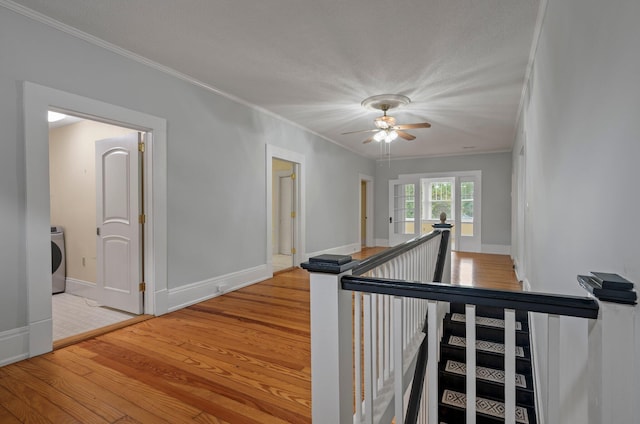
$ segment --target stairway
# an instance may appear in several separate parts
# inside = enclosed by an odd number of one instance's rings
[[[476,407],[478,424],[504,422],[504,310],[477,305],[476,310]],[[439,368],[439,421],[443,423],[465,423],[466,389],[465,313],[464,304],[452,304],[444,322],[444,334],[441,345],[441,356]],[[516,311],[516,423],[536,424],[528,319],[526,312]]]

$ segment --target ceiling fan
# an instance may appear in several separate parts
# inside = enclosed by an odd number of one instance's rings
[[[395,118],[386,114],[388,110],[410,103],[410,99],[404,95],[386,94],[369,97],[361,102],[362,106],[369,109],[382,110],[384,114],[374,119],[375,129],[363,130],[342,133],[343,135],[356,133],[371,132],[376,133],[362,142],[365,144],[373,141],[390,143],[399,137],[409,141],[413,141],[416,137],[403,130],[409,129],[428,128],[432,126],[429,122],[406,124],[398,124]]]

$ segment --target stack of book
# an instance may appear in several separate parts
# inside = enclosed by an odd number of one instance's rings
[[[600,272],[591,272],[591,276],[582,275],[578,275],[578,281],[580,285],[599,299],[605,301],[627,304],[636,304],[637,295],[634,289],[634,283],[617,274]]]
[[[301,264],[301,266],[309,271],[332,273],[341,273],[356,266],[358,262],[353,260],[350,255],[342,255],[324,254],[310,258],[308,262]]]

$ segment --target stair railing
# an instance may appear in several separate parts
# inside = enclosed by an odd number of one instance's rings
[[[327,273],[326,269],[316,269],[311,262],[302,265],[311,272],[310,293],[311,298],[312,412],[313,421],[319,423],[389,423],[396,416],[402,416],[405,402],[403,396],[411,381],[418,351],[424,336],[422,328],[428,307],[427,301],[418,298],[398,297],[383,293],[354,292],[342,289],[341,276],[358,275],[376,279],[387,278],[418,281],[450,281],[450,249],[449,242],[450,224],[442,228],[386,250],[359,263],[354,261],[350,269],[338,274]],[[443,303],[436,311],[440,324],[447,311]]]
[[[559,391],[561,374],[560,363],[561,317],[588,318],[589,350],[583,354],[588,358],[589,423],[634,422],[637,405],[635,398],[635,374],[625,368],[640,351],[633,341],[637,311],[634,305],[620,305],[587,297],[493,290],[419,282],[434,279],[436,258],[449,262],[450,252],[448,246],[443,257],[440,248],[444,232],[435,232],[391,249],[359,264],[354,262],[342,273],[330,273],[305,267],[311,272],[312,400],[312,416],[315,423],[368,423],[411,422],[438,423],[438,360],[443,318],[450,303],[464,303],[466,314],[466,381],[475,381],[475,306],[490,306],[504,309],[505,333],[505,423],[516,423],[515,352],[515,310],[546,314],[548,332],[545,363],[546,389],[544,393],[536,392],[538,422],[548,424],[561,423],[563,414]],[[419,355],[426,366],[417,404],[407,410],[410,382]],[[466,395],[466,423],[476,423],[476,404],[475,385],[468,385]],[[443,283],[447,282],[448,263],[444,268]],[[422,334],[423,321],[425,325],[426,339]]]

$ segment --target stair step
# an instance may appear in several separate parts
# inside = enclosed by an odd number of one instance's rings
[[[504,384],[505,375],[504,371],[485,367],[477,366],[476,369],[476,378],[482,380],[495,383]],[[445,367],[445,371],[463,376],[466,376],[466,364],[457,361],[447,360]],[[516,387],[527,388],[525,375],[520,374],[516,374]]]
[[[498,328],[505,329],[505,323],[504,319],[480,316],[476,316],[476,325],[488,327]],[[459,313],[453,313],[451,316],[451,321],[465,323],[466,321],[466,315]],[[521,321],[516,321],[515,328],[517,331],[521,331],[523,327]]]
[[[492,342],[483,340],[476,340],[476,349],[479,351],[487,352],[495,354],[504,355],[505,349],[505,345],[501,343]],[[458,336],[452,335],[448,339],[448,344],[453,346],[462,347],[466,347],[466,338]],[[524,358],[525,356],[524,349],[520,346],[515,346],[515,351],[516,357]]]
[[[503,402],[477,397],[476,400],[476,413],[504,420],[505,407]],[[466,394],[447,389],[444,389],[441,401],[442,405],[458,408],[463,410],[466,409]],[[516,406],[516,422],[523,424],[530,424],[528,411],[525,407]]]

